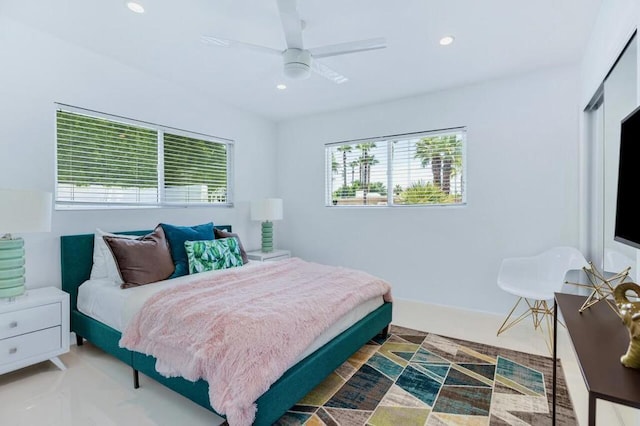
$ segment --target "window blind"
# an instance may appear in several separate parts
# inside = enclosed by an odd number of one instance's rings
[[[355,205],[366,206],[454,205],[465,203],[464,177],[466,132],[464,127],[443,131],[424,132],[375,138],[370,140],[326,144],[327,166],[326,193],[327,205],[336,206],[349,206]]]
[[[225,203],[227,199],[227,145],[189,137],[176,135],[164,132],[164,176],[165,200],[170,203],[207,203],[214,202]]]
[[[157,132],[153,130],[126,124],[64,111],[57,111],[57,186],[56,201],[74,203],[145,204],[154,204],[158,202],[158,177]]]
[[[144,206],[214,204],[230,205],[231,141],[220,141],[198,134],[142,123],[127,119],[121,121],[116,118],[92,115],[74,111],[58,110],[56,114],[57,139],[56,166],[57,172],[56,195],[56,206],[68,206],[79,205],[87,207],[122,206]]]
[[[327,147],[328,163],[331,169],[328,181],[328,200],[337,201],[342,205],[387,205],[387,166],[386,143],[372,140],[355,143],[340,144]]]

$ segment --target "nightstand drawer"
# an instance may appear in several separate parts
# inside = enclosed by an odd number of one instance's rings
[[[19,335],[59,325],[61,324],[61,303],[52,303],[46,305],[10,312],[0,314],[0,339]]]
[[[14,362],[24,360],[37,355],[51,352],[61,348],[61,327],[59,326],[22,335],[0,340],[0,365]]]

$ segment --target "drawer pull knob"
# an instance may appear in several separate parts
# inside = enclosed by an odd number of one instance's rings
[[[9,354],[15,354],[17,352],[17,348],[13,347],[15,348],[10,348],[9,350]]]
[[[11,321],[13,322],[9,323],[9,328],[16,328],[18,325],[17,321]]]

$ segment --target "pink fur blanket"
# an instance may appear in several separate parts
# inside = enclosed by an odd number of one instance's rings
[[[231,426],[251,425],[255,417],[256,407],[255,402],[293,363],[322,332],[357,305],[378,296],[384,296],[384,301],[391,301],[390,284],[362,271],[307,262],[296,258],[250,267],[230,268],[207,278],[159,292],[146,301],[127,326],[119,346],[157,357],[156,370],[167,377],[181,376],[193,382],[203,377],[209,384],[209,396],[211,405],[217,412],[225,415]]]

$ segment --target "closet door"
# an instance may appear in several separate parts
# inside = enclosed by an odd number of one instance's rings
[[[637,36],[628,45],[604,82],[603,125],[603,145],[602,149],[603,161],[603,209],[602,213],[603,221],[602,237],[603,245],[603,267],[606,272],[616,273],[621,271],[628,266],[632,267],[632,278],[635,282],[636,277],[640,277],[636,270],[636,249],[614,241],[614,234],[617,188],[617,180],[620,144],[620,126],[621,120],[634,110],[637,105]]]

